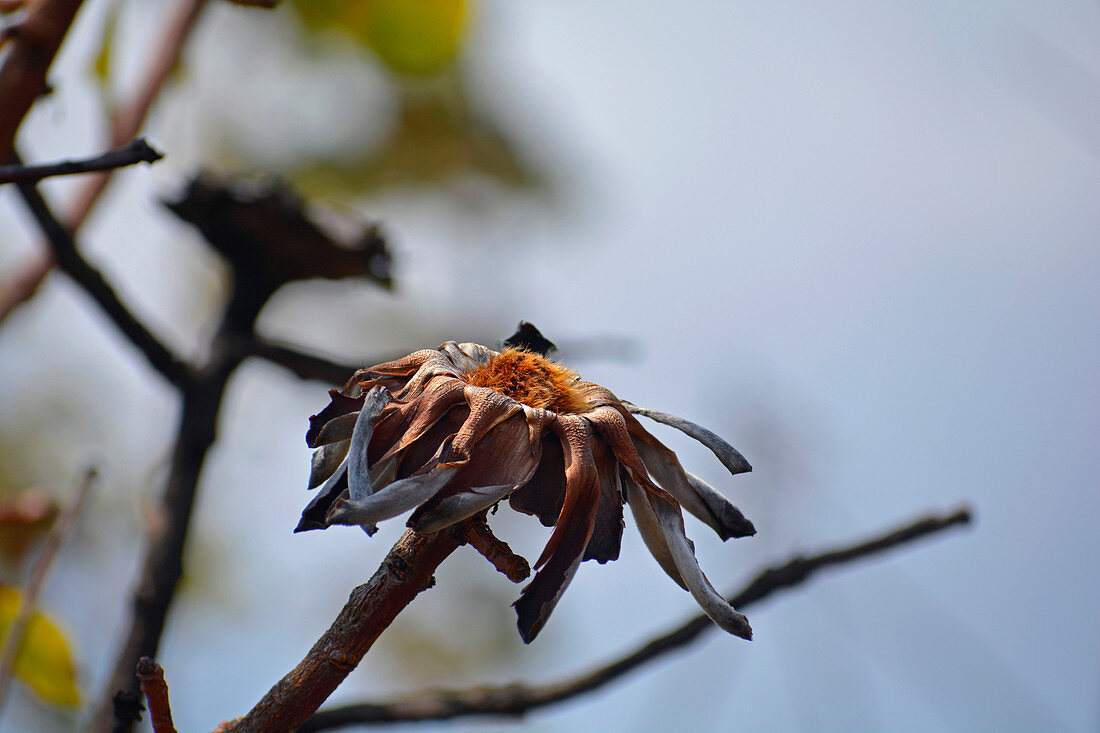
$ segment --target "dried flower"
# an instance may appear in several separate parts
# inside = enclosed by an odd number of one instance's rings
[[[674,453],[643,428],[634,413],[675,427],[708,446],[733,474],[752,470],[744,457],[717,435],[683,419],[630,405],[597,384],[581,381],[574,372],[529,350],[508,348],[498,352],[477,344],[448,342],[436,349],[420,350],[399,360],[359,370],[341,390],[331,390],[331,403],[311,419],[306,442],[315,449],[309,488],[322,487],[306,508],[296,531],[324,528],[332,524],[361,525],[371,535],[377,522],[413,510],[407,525],[419,532],[434,532],[479,513],[507,497],[513,509],[536,516],[553,531],[535,567],[540,569],[516,602],[519,630],[526,643],[536,637],[582,560],[609,561],[618,557],[623,526],[623,503],[629,503],[644,542],[666,573],[691,594],[719,627],[744,638],[751,638],[749,623],[716,592],[701,571],[685,533],[681,506],[713,528],[722,539],[755,534],[752,524],[716,490],[683,469]]]

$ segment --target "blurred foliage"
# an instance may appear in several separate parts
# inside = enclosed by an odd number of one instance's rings
[[[546,181],[523,161],[509,140],[472,107],[459,81],[453,79],[449,85],[441,85],[428,90],[401,90],[398,118],[390,134],[381,145],[357,155],[352,151],[338,158],[313,160],[286,175],[299,187],[313,196],[334,197],[350,193],[359,194],[395,186],[410,185],[442,185],[457,175],[480,175],[510,188],[543,188]]]
[[[80,706],[80,695],[76,682],[76,669],[69,641],[55,622],[41,612],[35,612],[27,623],[14,668],[14,674],[45,702],[58,706],[72,709]],[[18,589],[5,585],[0,585],[0,637],[5,636],[20,607],[22,595]]]
[[[339,30],[373,51],[388,68],[397,73],[417,76],[436,74],[450,67],[460,53],[466,35],[468,9],[465,0],[294,0],[293,5],[307,28],[313,31]]]

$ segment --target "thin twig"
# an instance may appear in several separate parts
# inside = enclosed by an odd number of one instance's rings
[[[143,325],[125,306],[100,272],[87,262],[80,254],[70,233],[55,217],[34,183],[22,182],[16,184],[24,201],[41,228],[61,269],[92,297],[111,320],[142,353],[152,366],[170,382],[178,385],[187,380],[189,368]]]
[[[6,634],[0,654],[0,706],[3,705],[26,627],[34,612],[46,578],[60,549],[72,534],[96,475],[95,468],[88,470],[80,481],[74,494],[65,506],[45,540],[42,550],[32,569],[27,583],[23,591],[19,609]]]
[[[470,520],[463,525],[462,539],[486,558],[499,571],[515,583],[521,582],[530,576],[531,569],[527,560],[513,552],[509,545],[495,536],[486,521],[483,514]]]
[[[700,615],[681,626],[657,637],[618,659],[589,672],[554,683],[530,686],[518,684],[450,691],[428,691],[415,693],[393,701],[347,706],[317,713],[299,730],[313,732],[353,725],[402,721],[438,720],[477,715],[516,716],[593,691],[634,670],[657,657],[686,645],[714,627],[706,616]],[[780,590],[797,586],[820,570],[881,553],[895,547],[970,521],[970,511],[964,508],[949,514],[924,517],[873,539],[807,557],[796,557],[781,566],[765,570],[741,591],[728,599],[733,606],[743,608],[760,601]]]
[[[124,146],[90,158],[70,160],[49,164],[0,166],[0,184],[16,182],[36,182],[48,177],[88,173],[129,166],[142,162],[153,163],[163,158],[163,154],[151,147],[144,138],[138,138]]]
[[[172,718],[168,687],[165,681],[163,668],[149,657],[142,657],[137,664],[136,673],[140,683],[141,691],[145,694],[148,705],[150,720],[154,733],[177,733]]]

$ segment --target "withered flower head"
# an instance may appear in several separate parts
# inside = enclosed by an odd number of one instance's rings
[[[324,528],[332,524],[360,525],[371,535],[376,522],[413,510],[407,525],[419,532],[434,532],[479,513],[506,498],[515,510],[536,516],[553,531],[535,567],[540,569],[516,602],[519,630],[525,643],[536,637],[582,560],[609,561],[618,557],[623,526],[623,503],[629,503],[644,542],[666,573],[693,596],[716,625],[740,637],[751,638],[749,623],[716,592],[701,571],[685,533],[681,506],[713,528],[722,539],[755,534],[752,524],[716,490],[682,468],[676,456],[637,421],[635,413],[677,428],[708,446],[734,475],[751,469],[739,452],[713,433],[680,418],[633,406],[597,384],[581,381],[574,372],[531,351],[508,347],[499,353],[479,344],[446,342],[437,349],[420,350],[399,360],[359,370],[341,390],[331,390],[331,403],[311,419],[306,442],[315,449],[309,488],[322,487],[306,508],[296,531]]]

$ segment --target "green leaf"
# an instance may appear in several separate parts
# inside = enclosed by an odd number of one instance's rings
[[[26,626],[14,668],[14,674],[45,702],[62,707],[74,709],[80,705],[80,693],[76,683],[76,668],[69,641],[56,623],[43,613],[35,612]],[[0,585],[0,638],[6,637],[11,624],[18,612],[23,596],[18,589],[5,585]]]

